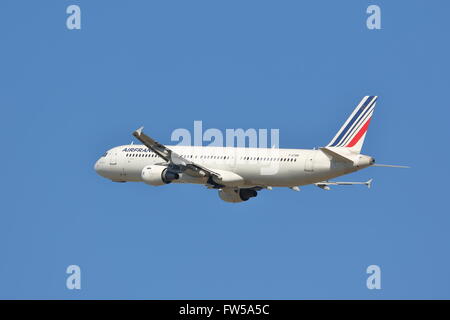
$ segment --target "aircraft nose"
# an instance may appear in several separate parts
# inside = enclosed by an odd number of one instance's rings
[[[94,169],[98,174],[99,172],[100,167],[99,160],[97,160],[94,166]]]
[[[94,166],[94,170],[101,176],[103,176],[104,170],[104,164],[102,160],[100,159],[98,159],[95,164]]]

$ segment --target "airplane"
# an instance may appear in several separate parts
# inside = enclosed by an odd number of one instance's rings
[[[243,202],[257,196],[259,191],[265,189],[270,190],[274,187],[287,187],[299,192],[299,186],[313,185],[328,191],[331,186],[346,185],[366,185],[369,189],[373,179],[363,182],[340,182],[328,180],[373,166],[408,168],[404,166],[375,164],[374,157],[361,154],[361,151],[378,96],[365,96],[360,102],[327,146],[316,149],[251,148],[200,146],[165,146],[145,134],[142,127],[133,132],[133,136],[144,145],[122,145],[108,150],[95,164],[94,169],[101,176],[116,182],[143,182],[152,186],[158,186],[174,183],[204,184],[207,188],[218,190],[219,197],[224,201],[234,203]]]

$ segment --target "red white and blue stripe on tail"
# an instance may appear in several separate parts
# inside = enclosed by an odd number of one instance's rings
[[[358,105],[344,124],[332,140],[326,147],[345,147],[355,149],[355,151],[360,152],[369,124],[371,120],[378,96],[365,96]]]

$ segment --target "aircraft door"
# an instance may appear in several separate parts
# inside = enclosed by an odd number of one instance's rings
[[[109,159],[109,164],[112,165],[117,165],[117,152],[115,151],[113,151],[110,156]]]
[[[313,172],[314,170],[314,157],[312,153],[308,155],[307,156],[305,160],[304,171],[309,172]]]

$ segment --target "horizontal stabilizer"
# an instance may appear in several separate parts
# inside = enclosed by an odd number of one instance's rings
[[[315,183],[315,185],[325,190],[330,190],[330,187],[328,186],[337,185],[366,185],[370,189],[373,179],[369,179],[368,181],[364,182],[345,182],[329,181],[325,181],[317,183]]]
[[[323,148],[318,148],[322,151],[332,157],[337,161],[352,163],[354,163],[354,162],[353,158],[352,160],[349,153],[348,155],[348,151],[343,148],[321,147]]]

